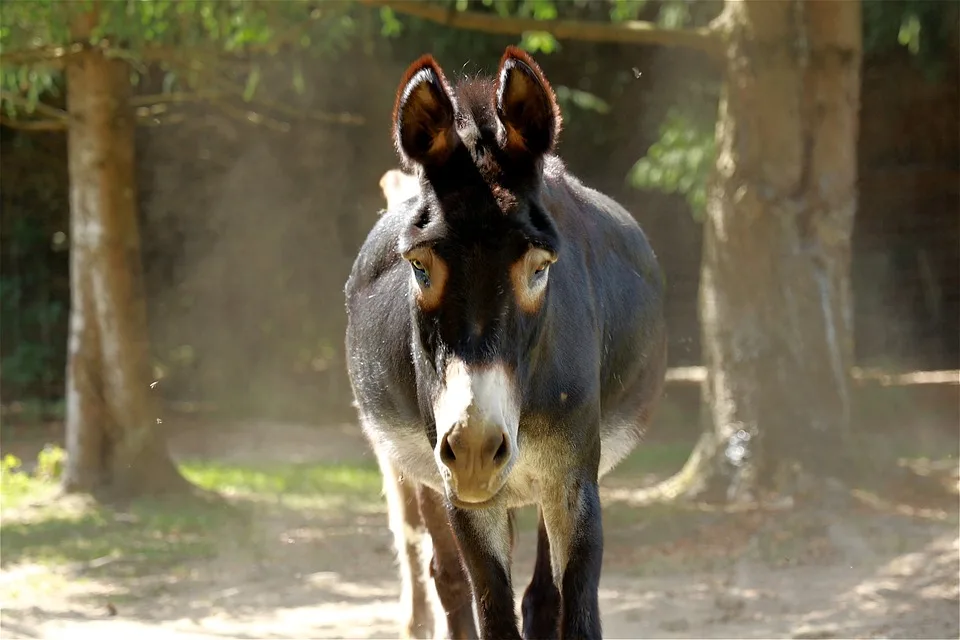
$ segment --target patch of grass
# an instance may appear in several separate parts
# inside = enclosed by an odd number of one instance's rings
[[[0,509],[6,511],[43,498],[51,494],[56,488],[55,484],[46,478],[38,478],[26,473],[22,469],[21,461],[15,456],[7,454],[0,461]]]
[[[45,495],[52,496],[58,486],[50,476],[37,477],[22,472],[12,459],[7,461],[0,486],[5,514],[0,527],[3,543],[2,567],[31,561],[49,566],[74,565],[86,577],[116,580],[162,572],[171,573],[188,561],[216,556],[225,544],[242,545],[254,542],[258,518],[266,515],[264,502],[282,501],[286,507],[316,511],[345,505],[351,508],[380,505],[380,477],[377,467],[341,465],[273,465],[249,466],[194,461],[181,465],[185,476],[202,488],[231,497],[230,501],[191,497],[137,500],[121,511],[72,496],[9,511],[11,505],[26,505]]]
[[[694,446],[694,442],[670,441],[671,442],[642,443],[607,476],[612,479],[634,478],[648,474],[659,474],[672,473],[681,469],[683,465],[687,460]]]
[[[31,513],[29,517],[19,521],[2,523],[3,555],[0,566],[29,561],[49,565],[80,563],[86,575],[93,577],[101,574],[114,578],[139,575],[170,567],[182,561],[199,557],[212,557],[216,552],[219,532],[231,521],[238,525],[237,510],[225,504],[217,505],[195,500],[161,501],[141,500],[122,513],[91,504],[79,509],[70,509],[59,501],[47,504]]]
[[[190,481],[206,489],[227,495],[257,499],[278,499],[299,504],[311,504],[318,507],[369,506],[381,503],[380,495],[382,483],[378,467],[371,465],[330,464],[266,464],[253,466],[202,462],[188,462],[181,465],[181,470]]]

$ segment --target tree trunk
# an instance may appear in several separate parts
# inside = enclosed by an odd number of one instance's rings
[[[108,58],[97,48],[88,48],[70,58],[67,67],[67,102],[70,119],[68,142],[71,213],[71,316],[68,352],[66,441],[69,454],[63,477],[63,489],[116,496],[135,496],[189,488],[169,456],[155,424],[159,423],[149,389],[149,351],[136,210],[133,114],[129,108],[129,66],[121,60]]]
[[[787,476],[782,473],[800,466],[818,475],[843,476],[851,469],[849,372],[853,354],[850,247],[857,193],[856,153],[858,130],[861,47],[860,2],[827,0],[770,2],[729,0],[719,23],[726,40],[726,80],[720,103],[716,132],[717,156],[705,221],[700,296],[700,318],[707,379],[703,387],[704,432],[690,460],[674,481],[674,493],[732,501],[755,499]]]

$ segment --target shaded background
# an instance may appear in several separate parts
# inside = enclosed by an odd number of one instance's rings
[[[245,122],[211,106],[189,106],[181,123],[138,130],[139,193],[150,322],[156,371],[163,397],[172,404],[197,403],[246,415],[307,418],[321,422],[353,418],[343,360],[343,286],[356,251],[384,204],[377,184],[383,172],[397,165],[390,138],[390,112],[396,85],[406,65],[423,51],[432,51],[451,73],[489,71],[512,39],[464,32],[424,45],[443,28],[412,20],[400,36],[388,39],[377,34],[372,12],[357,8],[360,28],[370,31],[345,48],[303,62],[306,95],[295,98],[313,109],[359,115],[364,124],[326,124],[310,119],[286,119],[288,130]],[[960,229],[958,225],[960,147],[957,48],[931,73],[902,47],[886,47],[865,55],[860,142],[860,201],[854,236],[855,327],[858,365],[899,369],[956,369],[959,359],[957,321],[960,314]],[[671,106],[683,101],[712,120],[719,71],[704,56],[675,49],[564,42],[560,51],[538,57],[553,85],[592,93],[610,105],[606,113],[564,100],[565,127],[559,151],[571,169],[590,185],[611,194],[632,211],[648,233],[666,271],[671,367],[699,364],[700,350],[696,310],[700,255],[700,228],[683,196],[637,189],[626,181],[631,167],[659,137],[658,128]],[[0,234],[3,402],[33,398],[56,405],[62,395],[68,300],[67,251],[59,233],[68,229],[65,135],[2,130]],[[294,96],[288,80],[265,73],[262,91],[281,102]],[[164,76],[158,70],[137,89],[144,94],[158,93]],[[283,68],[289,60],[263,62]]]

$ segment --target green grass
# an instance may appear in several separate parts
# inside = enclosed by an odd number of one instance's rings
[[[0,510],[7,512],[11,509],[15,509],[35,500],[42,499],[53,493],[56,488],[53,483],[32,476],[4,466],[0,474]]]
[[[56,446],[48,445],[39,452],[33,474],[24,472],[22,461],[16,456],[8,453],[0,459],[0,506],[5,509],[16,508],[28,502],[47,497],[56,490],[56,483],[52,480],[59,475],[66,452]]]
[[[2,567],[24,562],[42,563],[51,567],[74,565],[81,567],[84,576],[114,579],[174,570],[188,561],[213,557],[222,550],[225,542],[241,545],[255,537],[253,532],[266,517],[294,517],[308,526],[320,527],[326,518],[383,510],[380,472],[375,464],[235,464],[194,460],[181,463],[181,470],[191,483],[225,498],[221,500],[199,499],[139,500],[120,511],[79,498],[53,499],[57,492],[57,481],[50,472],[39,476],[24,473],[15,459],[8,459],[4,465],[0,486],[3,515],[0,527],[3,543]],[[687,454],[683,445],[665,444],[642,447],[627,460],[617,474],[630,476],[680,465]],[[523,526],[535,525],[536,510],[525,510]],[[50,463],[37,468],[53,468]]]
[[[190,481],[203,488],[229,496],[240,496],[254,499],[263,498],[299,499],[308,502],[313,501],[322,506],[362,505],[378,501],[381,487],[379,471],[376,466],[339,464],[281,464],[246,466],[196,461],[182,464],[180,469]]]
[[[136,575],[173,566],[184,560],[211,556],[216,552],[217,534],[229,521],[240,524],[239,514],[225,505],[216,506],[181,501],[176,505],[145,501],[141,501],[122,513],[90,505],[72,509],[53,503],[44,506],[23,521],[3,522],[1,526],[3,545],[2,566],[28,561],[48,565],[59,565],[75,563],[100,565],[105,571],[91,566],[91,577],[103,572],[113,577]],[[106,563],[107,558],[121,561]]]
[[[118,579],[172,570],[188,561],[213,557],[227,545],[242,545],[255,541],[257,527],[263,518],[293,513],[304,522],[325,514],[381,509],[379,470],[374,466],[304,464],[286,465],[237,465],[192,461],[180,466],[188,480],[227,499],[183,498],[160,500],[139,499],[120,512],[77,497],[54,499],[58,485],[54,479],[43,480],[23,472],[9,459],[0,478],[0,500],[4,509],[0,532],[3,545],[2,568],[25,561],[50,566],[79,565],[85,576]]]
[[[609,474],[609,478],[616,479],[633,478],[649,474],[666,474],[679,471],[688,458],[695,442],[672,441],[670,442],[656,442],[642,443]]]

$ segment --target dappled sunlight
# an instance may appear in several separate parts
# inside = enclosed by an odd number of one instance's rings
[[[960,571],[960,538],[954,533],[942,535],[930,542],[921,550],[901,555],[878,567],[876,571],[848,589],[837,594],[834,602],[803,617],[801,626],[807,631],[814,629],[840,636],[850,637],[856,634],[863,621],[872,619],[882,629],[885,621],[895,618],[902,624],[914,625],[913,637],[947,637],[950,633],[951,617],[957,615],[957,602],[960,592],[956,578]]]
[[[349,436],[327,443],[333,459],[292,464],[194,460],[181,463],[205,489],[234,494],[218,508],[141,501],[122,511],[105,510],[80,498],[44,502],[3,516],[2,632],[51,638],[276,638],[396,638],[399,588],[378,476],[366,463],[345,464],[333,452],[351,445]],[[614,496],[604,496],[605,558],[600,597],[607,637],[812,637],[833,628],[841,636],[863,637],[872,629],[897,628],[906,615],[915,629],[936,629],[948,619],[947,606],[955,602],[956,535],[948,532],[956,512],[945,522],[885,511],[815,515],[791,509],[728,509],[696,502],[636,507]],[[515,584],[524,586],[532,570],[536,510],[526,508],[518,513],[519,541],[513,571]],[[621,479],[669,473],[670,447],[651,447],[662,455],[641,455],[621,471]]]
[[[598,614],[608,638],[960,638],[960,95],[960,3],[874,0],[754,2],[727,0],[243,0],[150,0],[82,3],[9,1],[0,20],[0,636],[38,640],[271,640],[398,638],[407,622],[418,628],[437,588],[464,614],[470,585],[481,585],[494,624],[508,618],[505,559],[518,615],[536,564],[535,626],[551,626],[550,572],[565,562],[563,607],[594,635]],[[593,583],[599,566],[599,606],[569,586]],[[423,489],[426,476],[445,481],[447,496]],[[536,554],[540,523],[553,554]],[[516,501],[507,526],[497,501]]]

